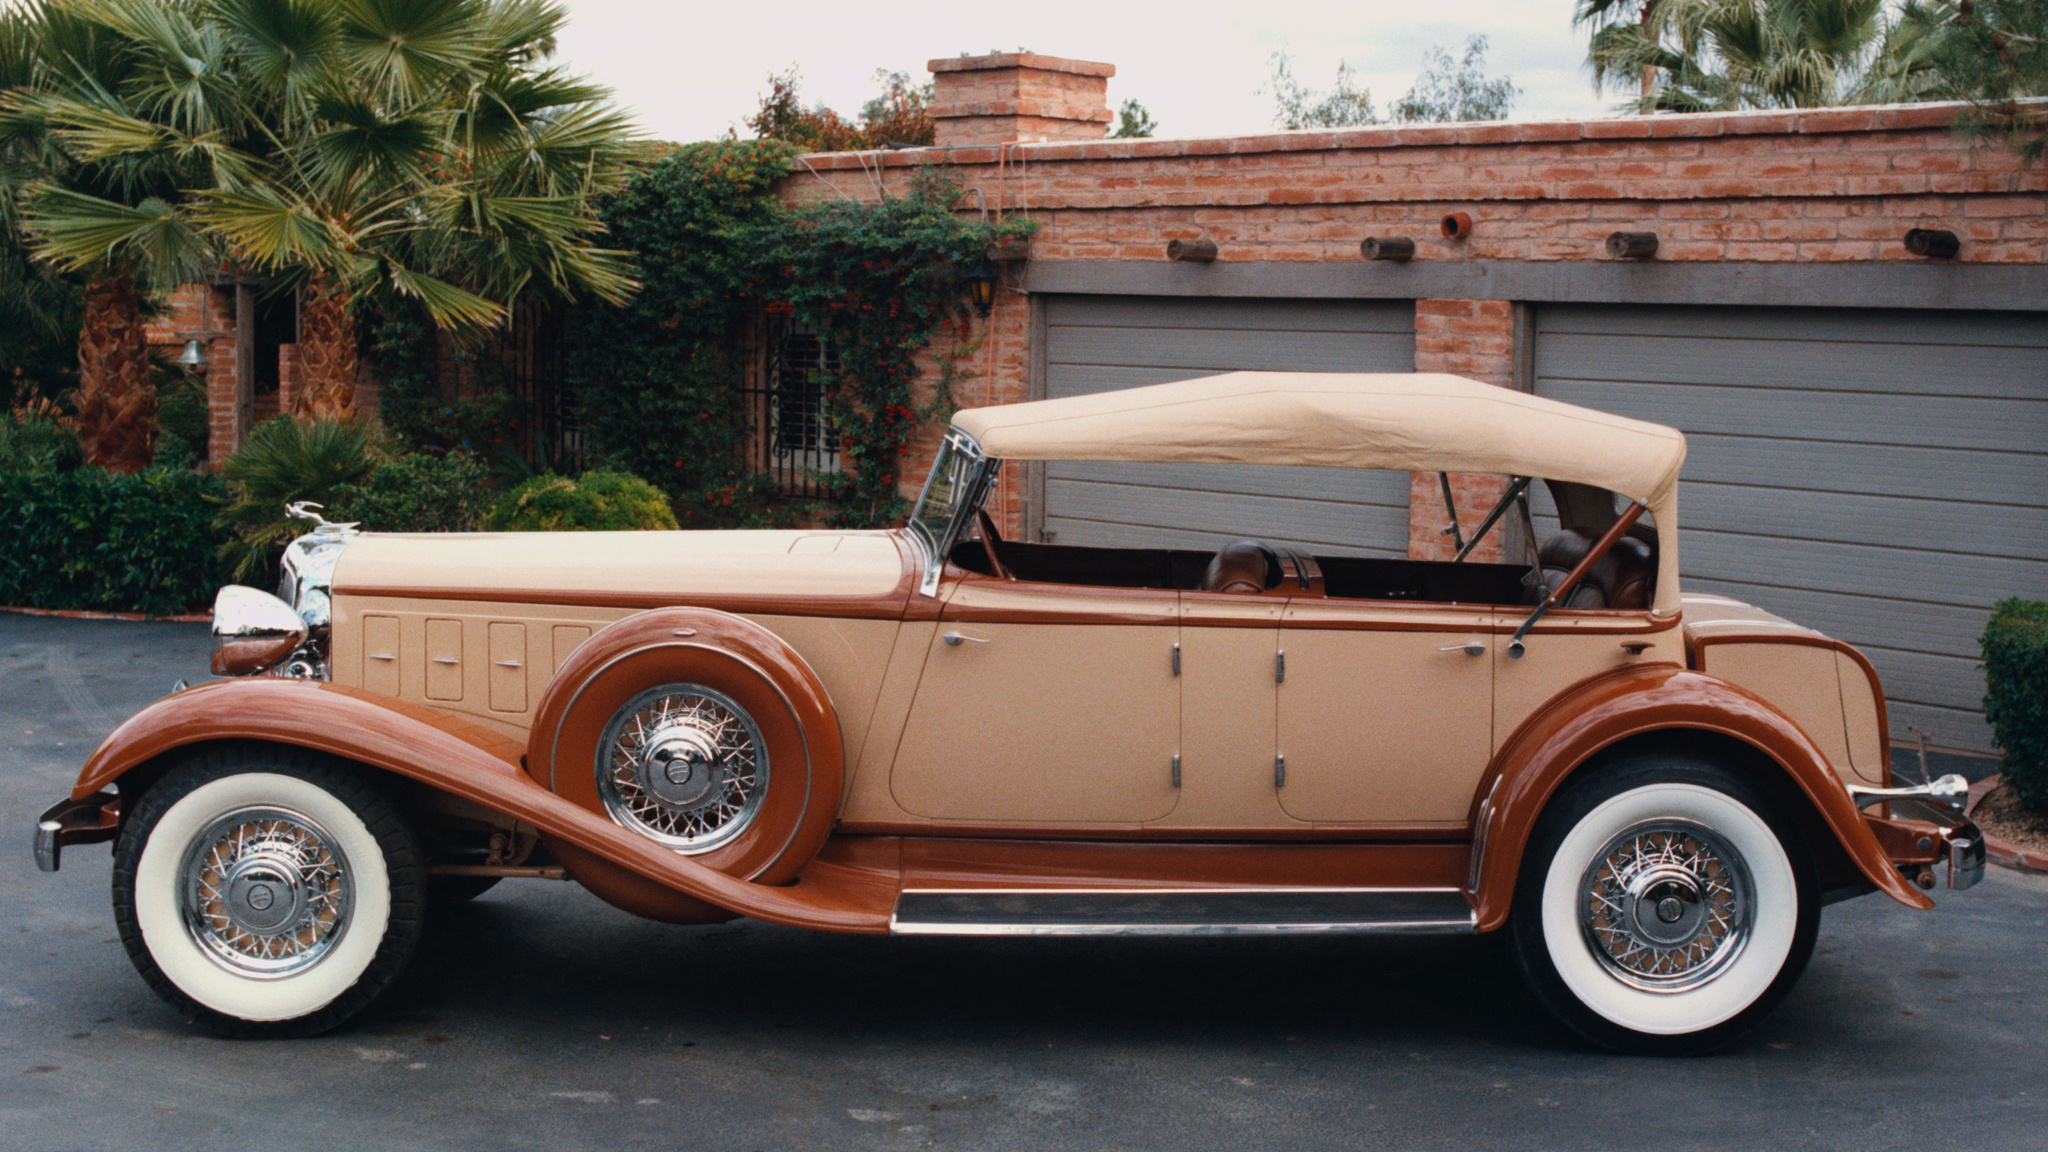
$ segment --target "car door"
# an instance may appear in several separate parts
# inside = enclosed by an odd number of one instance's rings
[[[1319,823],[1450,831],[1466,828],[1472,796],[1491,754],[1496,610],[1478,606],[1305,598],[1289,602],[1280,627],[1278,734],[1282,770],[1275,773],[1279,804],[1292,818]]]
[[[972,575],[962,578],[943,607],[891,771],[891,790],[899,806],[917,816],[942,821],[1023,826],[1136,824],[1159,820],[1173,810],[1178,796],[1171,771],[1179,740],[1180,691],[1173,667],[1178,605],[1174,590],[1102,588],[1047,584]]]
[[[1207,831],[1283,827],[1299,824],[1279,808],[1273,782],[1277,746],[1276,662],[1285,594],[1235,594],[1192,591],[1183,593],[1180,634],[1181,738],[1181,800],[1164,825],[1170,828]]]

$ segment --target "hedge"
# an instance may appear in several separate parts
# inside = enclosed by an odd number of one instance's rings
[[[442,453],[420,452],[378,465],[361,483],[340,486],[322,515],[333,522],[358,522],[364,530],[379,532],[476,532],[495,501],[495,494],[489,489],[490,473],[481,460],[469,451],[457,449]]]
[[[218,479],[174,468],[154,468],[130,475],[90,467],[68,471],[0,473],[0,604],[55,609],[140,612],[152,615],[175,615],[206,606],[225,579],[224,565],[216,551],[221,539],[212,522],[226,489]]]
[[[2021,804],[2036,811],[2048,812],[2048,602],[2011,598],[1996,605],[1981,639],[1987,687],[1984,708],[1997,742],[2004,752],[2003,776],[2015,786]]]
[[[486,519],[485,528],[491,531],[574,531],[675,530],[678,526],[666,495],[638,477],[619,472],[591,471],[574,480],[548,473],[527,480],[503,496]]]

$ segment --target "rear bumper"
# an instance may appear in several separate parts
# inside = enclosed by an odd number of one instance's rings
[[[39,870],[55,873],[60,867],[62,849],[69,845],[101,843],[113,840],[120,828],[120,797],[113,792],[101,792],[80,800],[67,799],[54,805],[39,817],[35,832],[35,855]]]
[[[1944,804],[1915,798],[1889,800],[1889,815],[1881,816],[1866,812],[1863,817],[1888,858],[1900,872],[1926,889],[1935,886],[1935,864],[1947,862],[1947,888],[1958,891],[1968,889],[1982,879],[1987,861],[1984,836],[1973,822]]]

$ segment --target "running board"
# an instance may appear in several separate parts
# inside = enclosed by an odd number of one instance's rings
[[[931,935],[1194,935],[1334,933],[1446,933],[1475,931],[1477,916],[1462,890],[1450,889],[1254,889],[1142,890],[949,889],[903,891],[899,897],[890,926],[893,933]]]

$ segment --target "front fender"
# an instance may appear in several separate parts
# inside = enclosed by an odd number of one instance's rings
[[[1478,787],[1474,814],[1473,894],[1480,931],[1496,929],[1507,919],[1525,847],[1545,804],[1568,776],[1598,752],[1633,736],[1662,731],[1715,732],[1753,747],[1786,773],[1870,884],[1910,907],[1931,908],[1933,903],[1898,874],[1820,749],[1793,723],[1755,694],[1704,674],[1668,665],[1625,668],[1589,683],[1556,700],[1524,724],[1506,742]]]
[[[75,800],[89,797],[134,769],[187,746],[222,740],[253,740],[305,747],[383,769],[466,799],[538,828],[544,834],[680,893],[750,917],[783,924],[839,931],[886,933],[890,902],[864,890],[829,884],[759,885],[719,872],[655,844],[549,792],[520,770],[521,746],[493,732],[431,708],[332,683],[269,678],[217,682],[187,690],[153,704],[116,729],[87,762],[72,793]]]

